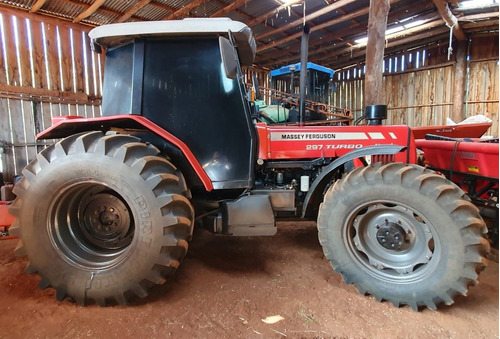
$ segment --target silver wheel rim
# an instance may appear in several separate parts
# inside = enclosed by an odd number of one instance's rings
[[[351,255],[364,271],[379,279],[391,282],[402,282],[406,283],[419,281],[431,273],[440,256],[439,240],[436,231],[431,223],[410,207],[393,202],[371,202],[360,205],[347,219],[344,242]]]

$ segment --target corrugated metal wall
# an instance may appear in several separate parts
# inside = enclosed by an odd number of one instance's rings
[[[1,155],[0,170],[8,180],[19,174],[24,166],[35,157],[36,153],[44,147],[45,142],[37,142],[34,135],[51,126],[51,117],[62,115],[78,115],[86,117],[99,116],[101,102],[103,61],[101,56],[91,52],[87,34],[89,27],[69,24],[48,19],[41,22],[38,16],[28,15],[19,16],[0,10],[0,149]]]

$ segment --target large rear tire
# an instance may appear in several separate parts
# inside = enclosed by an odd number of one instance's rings
[[[16,199],[9,210],[16,218],[11,230],[21,238],[16,253],[28,255],[29,263],[26,272],[33,273],[38,272],[41,277],[40,288],[53,287],[59,300],[70,297],[81,305],[93,302],[102,305],[118,303],[125,304],[133,296],[145,297],[151,285],[164,283],[166,278],[178,267],[188,248],[187,240],[192,236],[194,215],[186,185],[182,175],[169,161],[157,156],[158,150],[153,146],[142,143],[138,138],[122,135],[104,135],[100,132],[90,132],[69,137],[42,151],[23,171],[23,179],[15,186]]]
[[[352,171],[343,179],[336,182],[328,191],[320,208],[318,219],[319,238],[325,255],[337,272],[341,273],[345,282],[354,284],[360,293],[373,295],[377,301],[390,300],[395,306],[408,305],[415,310],[424,305],[433,310],[440,303],[451,304],[457,294],[467,294],[468,286],[477,284],[478,274],[486,265],[485,257],[490,245],[484,237],[486,227],[475,206],[464,199],[464,194],[457,186],[433,172],[417,166],[392,163],[385,165],[377,164]]]

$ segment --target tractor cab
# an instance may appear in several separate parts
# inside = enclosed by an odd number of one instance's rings
[[[210,178],[216,189],[229,189],[249,187],[252,183],[252,169],[255,151],[255,129],[252,124],[245,86],[235,74],[240,71],[240,65],[251,65],[255,56],[256,44],[250,29],[244,24],[225,18],[215,19],[189,19],[151,23],[144,22],[119,24],[95,28],[90,34],[94,47],[106,49],[106,59],[103,91],[102,116],[111,116],[127,114],[143,116],[186,144]]]
[[[300,84],[301,63],[295,63],[275,69],[270,72],[270,88],[262,88],[261,90],[266,96],[270,98],[268,104],[262,100],[255,102],[263,121],[269,124],[290,123],[297,123],[298,120]],[[347,109],[330,105],[330,95],[334,90],[332,79],[333,81],[334,70],[311,62],[307,62],[306,67],[307,71],[306,76],[304,121],[309,125],[320,124],[345,125],[350,123],[351,118],[350,113]]]
[[[330,86],[334,74],[334,70],[314,63],[308,62],[307,65],[307,76],[306,99],[327,104],[329,100]],[[301,63],[296,63],[272,70],[270,73],[271,79],[271,88],[283,92],[295,95],[299,93],[299,79],[301,67]],[[279,100],[274,98],[271,102],[275,105]]]

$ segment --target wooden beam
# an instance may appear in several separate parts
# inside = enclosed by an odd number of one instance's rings
[[[338,18],[319,25],[315,26],[311,28],[311,33],[317,30],[350,20],[352,18],[368,13],[368,8],[362,9],[345,16],[342,16]],[[265,45],[261,44],[257,49],[257,53],[270,49],[292,40],[296,39],[300,37],[302,33],[298,32],[287,37],[271,43]]]
[[[332,26],[337,24],[368,13],[368,8],[365,8],[349,14],[315,26],[311,28],[311,33],[317,30]],[[283,39],[270,43],[266,45],[260,44],[257,50],[257,53],[273,48],[287,42],[295,39],[301,36],[301,32],[298,32],[287,37]],[[390,3],[393,4],[398,2],[402,0],[390,0]]]
[[[4,84],[0,84],[0,96],[4,97],[13,97],[17,99],[28,100],[35,98],[41,101],[48,102],[59,102],[87,104],[93,105],[94,104],[100,104],[101,97],[90,97],[84,93],[62,92],[64,91],[42,89],[25,86],[16,86]]]
[[[270,32],[262,34],[257,37],[260,40],[264,39],[277,33],[283,32],[289,29],[298,27],[302,25],[304,21],[309,21],[338,9],[339,8],[355,2],[357,0],[340,0],[308,15],[303,18],[298,19],[287,24]],[[299,36],[301,36],[303,32],[298,32]]]
[[[119,17],[123,14],[118,12],[102,7],[98,9],[100,13],[109,14],[107,15]],[[74,5],[81,6],[85,8],[88,8],[92,5],[89,5],[89,4],[71,0],[58,0],[65,3],[69,5]],[[64,20],[66,18],[60,17],[58,17],[62,20]],[[82,24],[83,23],[81,21],[80,24]],[[85,23],[84,23],[83,24],[87,24]]]
[[[465,34],[461,28],[456,17],[452,13],[449,7],[447,2],[444,0],[433,0],[433,1],[439,13],[443,19],[449,27],[453,27],[453,32],[456,38],[461,41],[468,39]]]
[[[365,102],[366,106],[379,104],[383,104],[383,66],[385,42],[385,34],[387,23],[387,19],[390,8],[390,0],[370,0],[368,27],[368,41],[366,49],[366,68],[364,88]]]
[[[458,18],[458,21],[461,22],[474,22],[477,20],[484,20],[496,18],[497,20],[499,17],[499,12],[492,12],[490,13],[483,13],[468,15]]]
[[[74,23],[78,23],[85,19],[94,13],[103,5],[106,0],[95,0],[93,4],[77,16],[73,21]]]
[[[189,13],[189,11],[198,6],[202,4],[202,3],[207,0],[193,0],[192,2],[172,13],[164,17],[162,20],[172,20],[177,18],[185,14]]]
[[[72,23],[69,19],[57,17],[50,15],[42,15],[34,13],[31,13],[27,10],[22,10],[17,7],[12,7],[8,5],[0,4],[0,13],[2,13],[16,16],[19,18],[26,18],[32,21],[43,22],[57,26],[67,27],[76,30],[84,31],[88,32],[92,28],[96,26],[85,23],[80,23],[76,24]]]
[[[290,11],[289,12],[290,14],[294,14],[299,19],[303,17],[303,13],[302,12],[298,12],[292,7],[290,7]],[[328,35],[331,33],[325,29],[320,30],[326,35]],[[307,23],[312,27],[316,26],[317,25],[313,22],[311,21]],[[337,10],[342,14],[347,14],[345,11],[340,8]],[[278,0],[274,0],[275,2],[279,2]],[[309,44],[309,50],[311,46]]]
[[[33,4],[33,5],[29,11],[31,13],[35,13],[45,4],[47,0],[37,0],[35,4]]]
[[[266,20],[270,17],[276,15],[280,11],[294,4],[305,1],[306,0],[291,0],[293,1],[289,1],[285,4],[283,4],[276,8],[261,15],[246,23],[249,27],[252,27],[256,24]]]
[[[248,0],[237,0],[231,4],[224,7],[213,14],[212,13],[211,17],[217,17],[222,16],[240,7],[246,3],[247,3]]]
[[[174,12],[177,10],[174,7],[163,4],[156,2],[151,2],[151,5],[156,7],[159,8],[166,10],[170,12]]]
[[[419,31],[413,31],[408,34],[399,34],[391,35],[391,41],[387,43],[387,36],[386,39],[386,48],[401,46],[405,44],[425,38],[429,39],[437,35],[440,35],[447,30],[441,23],[441,19],[425,25],[427,26]],[[335,55],[318,60],[325,62],[332,59],[338,59],[342,57],[346,54],[348,54],[347,58],[352,58],[358,56],[362,56],[366,53],[365,49],[366,45],[358,48],[348,47],[338,50],[332,51],[329,53]]]
[[[403,44],[399,41],[395,41],[387,45],[385,49],[387,55],[391,55],[396,53],[399,51],[403,51],[407,49],[412,49],[412,51],[421,50],[425,49],[435,44],[445,42],[447,37],[446,28],[439,28],[436,30],[441,30],[442,34],[432,36],[433,42],[428,43],[429,38],[428,33],[404,39],[407,43]],[[364,50],[351,55],[347,55],[339,58],[336,56],[323,60],[310,60],[335,69],[342,68],[348,65],[358,63],[364,62],[365,58]]]
[[[366,32],[366,24],[357,23],[347,27],[342,31],[328,34],[320,39],[310,42],[309,47],[310,52],[309,56],[325,53],[333,49],[336,49],[348,43],[349,39],[360,34]],[[270,62],[274,63],[276,58],[279,58],[280,63],[296,59],[297,55],[292,52],[299,53],[299,45],[297,44],[288,48],[287,50],[278,50],[277,48],[275,52],[263,54],[262,59],[257,58],[258,62],[265,62],[263,63]],[[407,17],[415,16],[428,9],[434,8],[434,4],[430,3],[417,9],[413,4],[390,12],[387,21],[394,22],[401,20],[400,16]],[[437,14],[433,13],[428,14],[419,16],[414,20],[426,19],[424,20],[435,20]],[[339,42],[332,44],[333,39],[339,41]]]
[[[114,22],[119,23],[120,23],[124,22],[134,15],[137,12],[152,1],[153,0],[140,0],[136,5],[132,7],[119,18]]]
[[[487,4],[479,5],[474,6],[473,10],[476,11],[484,11],[489,10],[494,11],[498,11],[499,7],[499,4],[497,3],[491,3]],[[457,12],[464,12],[471,11],[471,8],[463,8],[456,5],[454,11]]]
[[[453,102],[452,119],[456,122],[461,122],[464,118],[464,107],[465,91],[466,81],[465,81],[467,69],[467,49],[468,41],[461,40],[457,42],[456,57],[455,74],[453,84]]]
[[[397,44],[401,41],[411,41],[415,34],[431,30],[437,27],[443,27],[442,23],[442,19],[438,19],[419,26],[411,28],[401,32],[394,33],[388,36],[385,36],[386,46]],[[362,53],[364,54],[365,52],[366,45],[354,45],[352,38],[334,46],[335,50],[331,49],[325,50],[330,54],[335,53],[336,58],[337,57],[347,53],[352,56],[352,55]],[[433,34],[435,34],[434,31],[428,34],[428,37],[432,37]],[[349,46],[342,49],[337,49],[341,47],[345,45]],[[316,55],[322,51],[318,51],[318,53],[313,53],[313,55]]]

